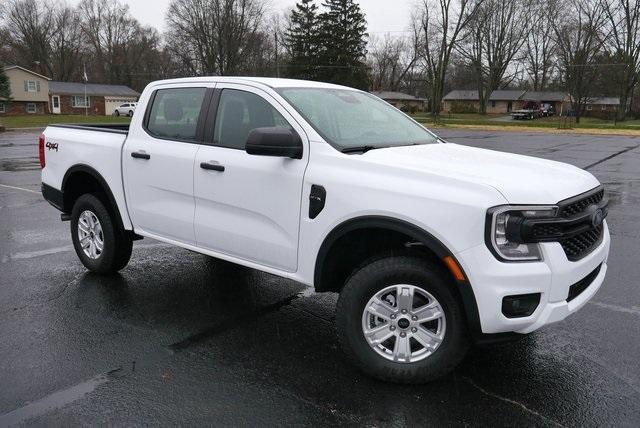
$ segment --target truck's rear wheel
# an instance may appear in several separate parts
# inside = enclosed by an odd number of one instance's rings
[[[85,267],[91,271],[102,274],[108,274],[117,272],[126,266],[130,258],[132,250],[132,239],[125,231],[118,227],[112,216],[100,199],[93,194],[86,194],[79,197],[73,207],[71,217],[71,233],[73,243],[76,253]]]
[[[402,256],[385,258],[373,262],[356,271],[347,282],[338,299],[336,322],[340,343],[347,356],[363,371],[382,380],[401,383],[423,383],[445,375],[455,367],[464,356],[468,346],[466,329],[461,306],[452,289],[452,285],[440,268],[419,257]]]

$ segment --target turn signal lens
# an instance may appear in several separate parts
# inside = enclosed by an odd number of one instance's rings
[[[444,263],[445,263],[453,275],[456,280],[461,281],[465,281],[466,279],[462,270],[456,261],[452,256],[447,256],[443,258]]]

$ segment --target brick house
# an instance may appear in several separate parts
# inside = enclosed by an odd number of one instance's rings
[[[525,90],[496,90],[491,93],[487,107],[487,113],[492,114],[498,114],[509,113],[518,107],[518,102],[525,93]]]
[[[499,90],[495,90],[490,96],[487,106],[487,113],[492,114],[507,114],[514,110],[521,109],[527,101],[537,101],[553,105],[557,114],[567,112],[570,106],[570,99],[569,95],[562,92],[552,91]],[[464,113],[478,112],[480,107],[478,91],[474,90],[453,90],[443,97],[443,112]]]
[[[115,108],[124,103],[136,102],[140,94],[127,86],[121,85],[112,85],[87,83],[89,84],[70,82],[56,82],[52,81],[49,85],[49,95],[52,114],[78,114],[99,115],[110,115],[114,113]]]
[[[395,107],[404,111],[425,111],[427,108],[427,98],[421,98],[401,92],[389,91],[379,91],[377,92],[371,92],[371,94],[377,96]]]
[[[443,112],[448,113],[475,113],[480,111],[480,102],[477,90],[454,90],[443,96]],[[525,93],[525,90],[497,90],[492,92],[487,103],[487,114],[505,114],[517,109],[518,102]]]
[[[4,99],[0,99],[0,115],[11,115],[44,114],[49,113],[49,99],[48,97],[50,78],[18,66],[10,66],[3,68],[9,80],[11,92],[11,101]]]
[[[620,98],[616,97],[598,97],[596,98],[589,99],[585,106],[584,116],[597,117],[603,119],[607,119],[611,120],[615,117],[617,112],[620,107]]]
[[[442,102],[442,111],[445,113],[475,113],[479,111],[479,98],[477,90],[452,90],[443,97]]]

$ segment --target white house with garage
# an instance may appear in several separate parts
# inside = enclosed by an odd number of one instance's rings
[[[140,93],[124,85],[114,85],[87,83],[63,82],[51,81],[49,84],[49,97],[51,113],[56,114],[76,114],[99,115],[112,115],[119,106],[123,104],[137,102]]]

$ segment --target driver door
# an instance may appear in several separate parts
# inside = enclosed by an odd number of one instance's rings
[[[195,216],[194,226],[197,243],[199,247],[263,265],[292,272],[297,269],[297,253],[303,179],[309,156],[309,144],[305,133],[283,106],[267,93],[257,88],[234,84],[218,84],[209,111],[215,113],[215,124],[208,122],[205,134],[211,137],[207,144],[200,147],[196,155],[194,173]],[[245,150],[246,138],[253,128],[283,126],[292,127],[303,139],[304,153],[301,159],[248,155]]]

